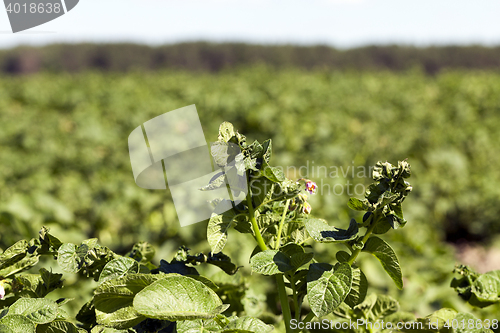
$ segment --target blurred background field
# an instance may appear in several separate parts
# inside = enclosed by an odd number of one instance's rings
[[[134,182],[128,152],[127,137],[134,128],[157,115],[191,104],[196,104],[206,139],[215,142],[221,121],[230,121],[250,140],[273,139],[273,164],[284,167],[319,166],[342,169],[368,167],[380,160],[394,162],[408,158],[412,167],[414,192],[404,204],[407,227],[382,236],[392,244],[399,256],[405,280],[405,290],[397,291],[372,258],[361,258],[373,290],[397,296],[403,310],[423,316],[445,306],[476,313],[480,317],[491,318],[500,311],[498,305],[478,311],[467,307],[449,286],[454,265],[465,261],[480,271],[499,269],[500,217],[500,78],[498,48],[427,48],[374,47],[347,51],[313,47],[274,47],[222,44],[191,43],[157,49],[128,45],[59,45],[42,48],[21,48],[0,52],[0,65],[3,73],[0,79],[0,248],[4,249],[20,239],[34,237],[42,225],[50,227],[52,233],[65,241],[78,243],[85,238],[98,237],[101,244],[124,255],[136,241],[149,241],[158,248],[156,262],[163,258],[169,259],[180,245],[185,244],[194,251],[209,251],[204,223],[180,228],[169,192],[140,189]],[[331,225],[345,227],[351,217],[362,218],[347,208],[348,193],[326,193],[312,197],[313,214],[328,220]],[[254,244],[247,236],[232,233],[226,250],[245,271]],[[308,174],[319,185],[370,184],[370,178],[338,172],[337,176]],[[317,244],[316,250],[327,260],[334,262],[332,244]],[[61,292],[77,292],[71,285]],[[184,57],[190,46],[195,51]],[[255,293],[268,287],[263,283]]]

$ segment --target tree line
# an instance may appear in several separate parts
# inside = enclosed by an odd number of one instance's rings
[[[374,70],[387,70],[400,71],[418,67],[430,74],[434,74],[444,69],[472,69],[495,70],[500,68],[500,46],[493,47],[477,46],[443,46],[421,47],[395,45],[381,46],[368,46],[342,50],[323,45],[311,46],[281,45],[258,45],[239,43],[190,42],[169,45],[153,46],[134,44],[54,44],[41,47],[22,46],[10,49],[0,50],[0,72],[12,74],[28,74],[40,71],[61,72],[76,72],[88,70],[115,71],[177,69],[215,72],[232,68],[258,64],[263,64],[276,68],[285,68],[290,67],[307,69]]]

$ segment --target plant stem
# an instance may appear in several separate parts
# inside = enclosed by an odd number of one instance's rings
[[[315,316],[315,314],[311,311],[303,320],[304,323],[307,323],[311,321]]]
[[[354,251],[352,247],[352,246],[345,242],[343,243],[341,244],[343,244],[349,249],[351,253]]]
[[[216,315],[214,318],[214,319],[217,323],[222,329],[226,326],[225,325]]]
[[[291,321],[292,317],[291,316],[291,312],[288,300],[288,296],[286,292],[284,279],[283,278],[283,274],[277,274],[276,279],[278,287],[279,296],[282,309],[283,317],[285,324],[286,332],[289,333],[293,332],[290,326]]]
[[[268,250],[267,249],[267,247],[259,229],[257,222],[255,218],[254,210],[253,206],[251,193],[249,189],[249,191],[247,197],[247,202],[249,211],[249,215],[250,219],[255,235],[256,240],[258,244],[262,251]]]
[[[288,209],[289,203],[290,203],[290,199],[288,199],[285,204],[285,207],[283,213],[282,218],[280,222],[277,237],[276,244],[275,248],[278,249],[280,248],[280,244],[283,228],[284,223]]]
[[[294,307],[295,315],[295,319],[298,321],[300,318],[301,311],[299,302],[298,301],[297,291],[296,288],[295,281],[293,273],[291,274],[290,275],[290,283],[292,288],[293,296]]]
[[[290,307],[288,301],[288,296],[286,292],[285,285],[282,274],[276,275],[276,279],[278,287],[279,296],[282,309],[283,316],[287,333],[292,333],[290,326],[291,318],[291,314]],[[252,201],[252,197],[250,189],[247,196],[247,203],[249,211],[249,215],[250,219],[255,235],[258,244],[262,251],[266,251],[267,247],[259,229],[257,222],[255,218],[255,214]]]
[[[372,223],[367,230],[362,240],[363,245],[364,245],[372,233],[375,227],[377,219],[373,218]],[[352,265],[361,251],[362,251],[362,248],[356,248],[352,253],[347,263],[350,265]]]

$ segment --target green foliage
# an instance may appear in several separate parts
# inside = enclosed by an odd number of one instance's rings
[[[217,75],[177,73],[113,75],[88,74],[69,77],[45,75],[0,81],[4,130],[0,135],[2,164],[0,218],[0,270],[7,296],[0,304],[5,310],[20,298],[57,298],[75,289],[83,298],[67,304],[78,308],[87,301],[77,318],[83,329],[97,331],[116,331],[97,322],[96,311],[100,321],[113,327],[123,313],[124,323],[135,324],[129,331],[154,331],[193,326],[221,330],[238,318],[257,317],[265,324],[278,324],[287,310],[283,300],[291,304],[291,315],[301,319],[312,309],[306,292],[317,280],[308,281],[309,271],[318,264],[329,263],[329,273],[335,274],[334,258],[352,268],[352,282],[346,298],[328,317],[344,308],[351,310],[367,300],[368,282],[372,291],[396,295],[402,309],[427,314],[442,306],[461,308],[452,295],[435,287],[448,280],[449,263],[454,261],[447,246],[439,242],[458,225],[477,237],[493,236],[498,228],[498,161],[498,79],[495,73],[446,73],[430,78],[414,72],[398,75],[387,73],[347,73],[276,71],[261,68]],[[244,171],[251,185],[252,198],[226,213],[231,219],[215,218],[206,233],[201,227],[179,229],[175,224],[175,212],[168,193],[139,190],[132,181],[126,147],[120,143],[138,123],[192,101],[198,104],[205,133],[212,133],[222,118],[231,119],[260,142],[248,141],[230,125],[225,123],[219,139],[220,147],[241,146]],[[106,308],[96,309],[93,298],[100,285],[136,274],[147,276],[180,274],[211,288],[229,308],[221,317],[172,323],[145,317],[132,311],[135,292],[126,296],[115,321]],[[317,164],[343,166],[351,162],[367,168],[374,164],[375,182],[363,197],[347,199],[347,195],[305,197],[304,184],[294,172],[271,165],[303,165],[313,159]],[[275,271],[273,279],[246,274],[245,268],[236,274],[239,265],[248,266],[248,257],[254,246],[243,240],[257,236],[257,228],[268,251],[276,251],[287,268]],[[392,160],[409,156],[419,178],[411,205],[402,213],[400,205],[410,188],[406,183],[404,162],[397,165],[375,162],[380,158]],[[196,253],[207,250],[207,234],[213,251],[191,255],[183,248],[170,260],[160,260],[184,242],[195,247]],[[64,244],[42,229],[39,239],[15,242],[30,236],[45,223],[65,237]],[[401,273],[404,269],[406,293],[399,293],[377,272],[385,268],[398,287],[402,285]],[[145,239],[161,245],[154,264],[155,249],[148,243],[137,244],[124,257],[110,251],[125,253],[134,242]],[[279,302],[274,278],[282,279],[287,296]],[[323,179],[331,185],[357,177],[348,175]],[[35,327],[68,327],[64,319]],[[377,241],[374,233],[388,245],[368,252]],[[321,280],[330,292],[337,289],[326,282],[336,280],[325,275]],[[260,248],[249,259],[255,264],[265,251]],[[326,313],[337,305],[333,296],[323,309]],[[382,266],[362,252],[378,253]],[[98,237],[106,247],[82,239]],[[50,259],[55,255],[60,260],[66,272]],[[325,220],[306,214],[308,205],[314,207],[313,214]],[[477,285],[488,292],[492,283]],[[178,88],[179,79],[189,87]],[[403,232],[392,232],[404,226],[410,220]],[[32,268],[40,261],[44,269]],[[249,202],[256,222],[251,220]],[[399,311],[389,316],[406,316]],[[272,147],[281,153],[272,155]],[[344,208],[346,201],[353,212]]]
[[[309,179],[289,180],[280,169],[270,166],[272,141],[246,143],[246,138],[235,130],[230,123],[223,123],[220,128],[218,148],[211,151],[217,164],[224,167],[229,162],[228,155],[243,162],[244,169],[235,171],[245,177],[249,185],[246,200],[229,210],[218,214],[217,199],[214,213],[207,226],[207,236],[213,252],[191,255],[187,247],[181,247],[170,262],[162,259],[157,267],[152,262],[155,251],[152,246],[144,242],[136,244],[126,256],[121,256],[99,244],[96,238],[85,240],[78,245],[61,242],[43,226],[37,239],[21,240],[0,254],[0,264],[2,295],[6,291],[0,326],[3,331],[19,330],[43,332],[78,331],[62,307],[68,300],[52,300],[46,296],[63,285],[62,275],[41,268],[38,274],[21,274],[36,265],[42,256],[54,259],[61,270],[85,278],[91,278],[98,283],[91,300],[84,305],[76,317],[83,329],[94,332],[104,332],[111,329],[126,332],[170,332],[179,327],[179,331],[210,330],[226,332],[267,332],[274,329],[256,317],[233,315],[238,313],[251,312],[245,305],[241,282],[226,278],[238,272],[238,268],[229,257],[221,252],[228,240],[228,232],[233,226],[237,231],[253,236],[260,248],[251,255],[250,266],[257,274],[276,276],[286,330],[290,331],[291,312],[286,288],[290,289],[295,319],[300,319],[305,298],[313,314],[321,318],[332,313],[346,303],[354,309],[366,303],[367,282],[363,272],[353,264],[361,250],[372,253],[380,260],[391,277],[401,285],[401,271],[393,250],[383,240],[369,235],[383,222],[389,221],[395,209],[402,218],[401,203],[412,188],[402,179],[409,177],[409,165],[402,161],[397,168],[387,163],[377,165],[374,174],[375,182],[366,193],[366,208],[371,215],[360,223],[352,218],[348,230],[331,227],[326,221],[312,217],[308,194],[316,191],[317,185]],[[345,244],[352,253],[338,252],[339,264],[316,263],[309,241]],[[213,280],[199,274],[197,266],[217,266],[226,277]],[[387,310],[375,302],[370,311],[377,314]],[[223,314],[231,308],[236,311],[230,318]],[[360,227],[368,229],[363,237],[358,236]],[[231,144],[238,145],[239,150],[232,151]]]
[[[377,237],[373,236],[368,239],[363,249],[363,251],[373,254],[381,263],[384,269],[389,275],[393,280],[398,288],[401,289],[403,288],[402,274],[399,262],[392,248],[385,242],[381,239]]]
[[[96,239],[85,240],[78,246],[71,243],[63,243],[49,233],[44,226],[38,239],[19,241],[0,255],[2,271],[9,273],[0,279],[0,286],[6,293],[0,303],[0,332],[34,332],[41,333],[76,332],[174,332],[178,323],[189,320],[194,322],[180,326],[179,331],[214,325],[217,332],[268,332],[273,328],[256,318],[247,316],[226,318],[223,314],[232,304],[223,304],[219,294],[225,298],[234,292],[227,287],[239,285],[237,281],[227,280],[219,285],[200,275],[195,267],[205,264],[217,267],[227,276],[235,275],[238,269],[224,253],[191,255],[187,248],[181,247],[170,262],[162,260],[158,267],[150,261],[155,250],[151,245],[143,242],[136,244],[126,256],[121,256],[98,244]],[[44,268],[39,269],[39,274],[24,273],[20,270],[14,271],[25,258],[36,253],[37,258],[29,268],[25,262],[22,270],[28,270],[38,263],[38,257],[45,255],[55,260],[61,270],[67,273],[78,274],[84,278],[92,278],[98,282],[91,300],[84,305],[76,317],[80,327],[74,326],[73,321],[62,307],[70,300],[62,299],[55,301],[46,296],[63,285],[62,274],[52,273]],[[212,325],[204,320],[213,320]]]
[[[392,248],[384,240],[371,235],[375,233],[381,234],[405,226],[401,204],[413,189],[406,180],[410,175],[410,166],[405,160],[396,166],[380,162],[375,166],[373,174],[374,183],[368,187],[363,200],[352,198],[349,202],[350,208],[367,211],[361,223],[351,218],[348,230],[340,229],[329,225],[327,221],[312,217],[308,193],[315,193],[317,185],[309,179],[290,180],[280,171],[270,165],[271,141],[260,144],[257,140],[248,145],[245,137],[235,130],[231,124],[225,122],[220,126],[216,162],[220,166],[227,166],[229,159],[226,150],[221,153],[220,147],[230,147],[223,145],[238,144],[241,153],[233,157],[243,162],[244,170],[237,171],[246,177],[249,187],[245,202],[239,205],[232,204],[232,209],[218,213],[217,205],[207,227],[207,238],[214,252],[220,251],[228,241],[228,232],[233,226],[239,232],[252,234],[258,245],[250,257],[250,266],[255,274],[275,275],[287,333],[291,331],[290,324],[292,313],[289,307],[289,297],[286,286],[291,290],[295,319],[301,319],[302,306],[305,298],[314,316],[323,317],[330,314],[346,302],[353,309],[370,300],[365,300],[368,284],[364,273],[354,264],[361,251],[372,253],[379,261],[400,290],[403,286],[400,264]],[[346,245],[351,253],[339,252],[337,266],[326,263],[309,263],[314,257],[314,252],[306,252],[304,246],[310,240],[320,243],[338,243]],[[390,312],[375,300],[368,306],[377,317],[391,314],[397,310]],[[359,235],[360,228],[367,228],[364,236]],[[214,177],[210,184],[218,183],[218,178]]]
[[[482,308],[500,302],[500,271],[498,270],[488,272],[484,274],[479,274],[473,271],[470,267],[460,265],[455,268],[454,272],[460,274],[460,278],[454,278],[451,283],[451,287],[453,287],[462,299],[474,306]]]
[[[473,333],[484,333],[493,332],[493,329],[498,330],[498,320],[496,324],[490,320],[481,321],[472,315],[467,313],[458,312],[448,308],[443,308],[423,318],[418,318],[415,322],[420,324],[414,328],[401,330],[404,332],[424,332],[428,333],[435,332],[464,333],[468,332]]]
[[[176,276],[170,276],[165,278],[161,279],[140,291],[134,298],[134,308],[141,314],[149,318],[164,320],[176,321],[198,319],[209,319],[226,310],[229,306],[224,306],[220,299],[214,291],[200,282],[188,277]]]
[[[329,225],[325,220],[312,218],[306,220],[304,224],[308,233],[315,241],[320,242],[343,242],[352,240],[356,238],[358,234],[358,224],[353,218],[351,221],[348,229],[346,230],[338,229]]]
[[[250,263],[253,271],[260,274],[267,275],[273,275],[283,273],[292,270],[293,266],[291,265],[290,258],[283,253],[276,250],[267,250],[258,253],[251,258]]]
[[[322,317],[332,312],[341,305],[351,290],[352,286],[352,270],[349,264],[344,263],[335,268],[326,269],[323,267],[329,268],[328,265],[322,265],[314,264],[310,266],[307,278],[307,295],[311,309],[317,317]]]
[[[37,299],[21,298],[9,307],[8,315],[22,315],[31,321],[36,324],[46,324],[55,320],[58,314],[58,307],[57,303],[51,300],[47,299]]]

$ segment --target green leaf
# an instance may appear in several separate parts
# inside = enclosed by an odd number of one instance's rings
[[[367,241],[362,251],[373,254],[381,263],[383,267],[388,274],[393,280],[398,288],[401,289],[403,288],[402,274],[400,265],[397,257],[393,249],[385,241],[375,236],[371,236]]]
[[[139,266],[138,262],[131,258],[125,257],[119,257],[108,262],[102,271],[99,278],[99,284],[105,281],[122,277],[128,274],[133,273],[139,273]]]
[[[289,257],[283,253],[276,250],[267,250],[258,253],[250,259],[250,264],[252,271],[264,275],[273,275],[283,273],[293,269],[294,267],[291,265]]]
[[[83,324],[83,327],[88,329],[89,328],[94,326],[97,324],[96,317],[95,308],[93,303],[93,299],[83,305],[79,311],[76,316],[76,320]]]
[[[493,331],[489,329],[481,328],[477,327],[479,323],[477,318],[471,314],[461,312],[456,315],[455,319],[459,324],[457,330],[456,328],[456,333],[484,333],[491,332]],[[474,322],[473,328],[469,327],[469,323],[470,323]],[[463,321],[465,323],[465,327],[461,326]],[[470,319],[471,322],[469,322]]]
[[[472,286],[471,290],[473,294],[469,302],[473,305],[482,308],[498,302],[500,301],[500,271],[492,271],[481,275],[475,280]]]
[[[375,321],[382,319],[389,315],[396,313],[399,309],[399,304],[396,300],[391,297],[387,295],[377,295],[377,299],[371,310],[372,315],[372,319]]]
[[[85,250],[91,249],[97,246],[98,238],[92,238],[90,239],[89,239],[82,241],[82,245],[88,246],[87,247],[87,249],[86,249],[83,247],[82,251],[87,251]]]
[[[274,167],[269,166],[267,162],[264,162],[263,165],[262,172],[265,177],[273,182],[281,182],[285,180],[286,178],[283,172],[282,168]]]
[[[454,310],[446,308],[443,308],[429,315],[424,318],[418,318],[416,322],[420,324],[423,329],[417,329],[416,324],[413,329],[405,329],[404,332],[455,332],[451,328],[443,327],[446,325],[452,326],[451,325],[457,314],[458,313]]]
[[[225,174],[221,172],[216,175],[210,180],[209,184],[200,188],[201,191],[207,191],[214,190],[226,185],[225,178]]]
[[[372,222],[373,224],[374,222],[375,226],[373,230],[373,234],[384,234],[389,231],[392,227],[392,226],[388,218],[382,214],[376,214],[376,220]]]
[[[134,244],[134,245],[132,249],[126,256],[131,258],[141,263],[141,264],[145,264],[149,263],[153,260],[155,253],[155,249],[150,243],[146,242],[141,242]]]
[[[23,297],[32,298],[36,298],[40,297],[36,291],[40,291],[43,284],[38,274],[23,274],[15,277],[16,284],[20,286],[17,288],[21,289],[19,292],[19,296]]]
[[[177,328],[176,326],[177,333],[196,333],[221,332],[221,329],[219,325],[215,320],[211,319],[198,319],[196,320],[189,320],[181,321],[177,322]]]
[[[288,243],[280,248],[279,251],[285,254],[289,257],[290,257],[295,254],[301,253],[305,253],[305,252],[304,248],[300,245],[293,243]]]
[[[348,262],[350,256],[351,255],[344,251],[339,251],[336,253],[336,257],[337,261],[343,263]]]
[[[226,255],[221,252],[215,254],[211,253],[210,252],[207,258],[207,263],[218,267],[226,273],[230,275],[234,274],[238,271],[239,267],[234,264],[231,260],[229,256]]]
[[[43,298],[21,298],[12,305],[10,307],[8,316],[13,315],[23,315],[31,321],[37,324],[45,324],[50,322],[56,319],[58,312],[58,307],[57,303],[51,300]]]
[[[429,321],[438,323],[439,328],[443,327],[446,322],[446,321],[450,320],[450,321],[456,317],[457,313],[455,310],[447,308],[443,308],[426,317]]]
[[[479,274],[473,271],[470,267],[462,265],[458,265],[453,272],[460,274],[461,278],[454,278],[451,282],[451,287],[455,289],[460,297],[474,306],[481,308],[491,305],[500,301],[500,271],[493,271],[482,274]]]
[[[62,281],[63,274],[59,274],[50,272],[44,268],[41,268],[39,271],[41,279],[43,283],[40,287],[40,288],[38,292],[39,297],[44,297],[49,293],[54,290],[63,287],[63,279]]]
[[[234,127],[231,123],[227,122],[224,122],[220,125],[219,130],[219,141],[226,142],[226,143],[230,141],[233,136],[235,136],[235,132]]]
[[[41,244],[45,251],[57,251],[62,244],[60,240],[49,233],[49,229],[43,226],[39,233],[39,239]]]
[[[329,225],[324,219],[310,218],[312,219],[307,219],[304,223],[307,231],[312,238],[318,242],[326,243],[333,242],[343,242],[355,239],[358,233],[358,225],[354,219],[351,220],[348,230],[338,229]]]
[[[160,266],[158,268],[151,271],[154,275],[160,272],[167,274],[176,273],[182,275],[197,275],[199,274],[197,270],[193,267],[188,266],[185,262],[182,262],[172,261],[172,263],[168,263],[167,261],[162,259],[160,262]]]
[[[397,229],[404,226],[407,222],[404,218],[402,208],[402,204],[400,203],[396,203],[398,204],[390,204],[391,212],[393,215],[393,229]]]
[[[39,260],[39,255],[35,253],[32,255],[28,254],[20,260],[13,263],[5,268],[0,270],[0,276],[7,278],[13,277],[16,274],[23,271],[27,270],[31,268],[37,264]]]
[[[350,198],[348,202],[348,207],[354,210],[359,211],[369,211],[371,206],[368,201],[369,200],[360,200],[356,198]]]
[[[98,323],[106,326],[118,329],[124,329],[133,327],[139,323],[146,319],[145,317],[137,313],[137,312],[131,305],[121,307],[109,312],[104,312],[96,309],[96,318]],[[127,305],[131,303],[127,301]]]
[[[245,169],[245,170],[249,170],[258,171],[257,164],[257,159],[253,158],[254,159],[247,157],[243,159],[243,165]],[[242,174],[241,171],[240,174]]]
[[[340,318],[348,319],[352,318],[356,316],[351,308],[344,302],[336,309],[332,312],[334,315]]]
[[[224,328],[223,333],[236,332],[247,332],[264,333],[268,333],[273,331],[274,327],[266,324],[262,321],[256,318],[248,317],[243,317],[232,321]]]
[[[240,215],[237,217],[235,217],[234,222],[235,224],[234,229],[241,233],[248,233],[253,234],[253,231],[251,223],[247,215]]]
[[[389,191],[387,191],[383,193],[382,194],[378,199],[377,203],[374,206],[381,207],[385,206],[391,203],[398,198],[399,195],[397,193],[393,193]]]
[[[251,189],[252,193],[252,198],[254,205],[254,207],[258,207],[263,204],[267,202],[271,199],[275,185],[272,181],[262,175],[261,177],[252,178],[252,179],[249,185],[249,189]]]
[[[8,310],[8,308],[4,308],[1,312],[0,310],[0,319],[1,319],[7,315],[8,313],[9,308]]]
[[[291,256],[290,261],[291,264],[295,270],[299,269],[302,266],[310,262],[313,258],[314,257],[314,253],[296,253]]]
[[[55,274],[48,271],[44,268],[40,268],[40,274],[23,274],[15,277],[16,281],[19,285],[20,290],[18,295],[21,297],[38,298],[42,298],[52,291],[58,288],[62,288],[63,283],[61,279],[63,274]]]
[[[275,201],[279,201],[289,199],[294,197],[300,193],[301,189],[301,185],[297,182],[289,179],[285,179],[284,181],[279,183],[275,183],[272,192],[271,199]]]
[[[216,165],[220,167],[226,166],[228,162],[228,158],[231,156],[228,153],[229,146],[227,143],[221,142],[215,142],[211,144],[210,148],[210,152]]]
[[[219,288],[220,287],[211,280],[203,276],[199,275],[186,275],[186,276],[198,281],[202,283],[211,289],[215,291],[217,291]]]
[[[146,319],[136,311],[133,306],[134,297],[145,288],[163,277],[161,274],[152,275],[150,274],[129,274],[123,277],[106,281],[99,285],[94,294],[94,304],[97,322],[102,325],[119,329],[123,329],[132,327]]]
[[[262,154],[262,158],[263,158],[265,162],[269,163],[272,153],[272,141],[273,140],[269,139],[265,141],[264,141],[262,145],[263,149]]]
[[[13,315],[8,315],[0,319],[0,333],[35,333],[35,324],[25,316],[17,314],[11,314]]]
[[[22,260],[26,256],[29,246],[28,242],[25,240],[21,240],[5,250],[0,256],[0,270],[4,269]]]
[[[361,303],[354,307],[354,309],[363,313],[363,317],[373,322],[380,320],[389,315],[396,313],[399,309],[399,303],[391,297],[386,295],[371,294]]]
[[[278,250],[283,253],[290,258],[290,263],[296,271],[297,269],[311,261],[314,256],[314,253],[306,253],[303,247],[294,243],[290,243],[282,247]]]
[[[188,277],[182,276],[168,276],[148,286],[138,293],[134,299],[133,305],[135,310],[139,313],[149,318],[174,321],[182,320],[203,319],[209,319],[228,308],[222,302],[215,292],[200,282]]]
[[[132,331],[128,330],[119,330],[111,328],[110,328],[100,325],[93,327],[91,331],[89,332],[94,333],[129,333]],[[132,332],[134,332],[133,330]]]
[[[359,304],[363,302],[366,297],[367,292],[368,288],[368,282],[366,277],[360,268],[352,268],[352,285],[351,290],[346,298],[344,302],[352,308]]]
[[[309,270],[307,277],[307,295],[311,309],[315,315],[319,318],[333,312],[345,299],[351,290],[352,282],[352,270],[349,264],[343,263],[338,265],[335,269],[326,270],[330,265],[311,264]]]
[[[64,272],[71,273],[76,273],[80,270],[79,264],[80,260],[83,260],[85,254],[82,255],[82,253],[77,251],[77,245],[70,243],[66,243],[59,247],[57,261],[59,265]]]
[[[72,323],[65,321],[55,321],[48,324],[42,325],[38,325],[36,331],[38,333],[79,333],[79,331],[77,327]]]
[[[250,158],[257,158],[262,156],[263,151],[263,147],[256,139],[254,142],[246,147],[245,150],[247,154],[249,153]]]
[[[234,220],[235,214],[232,209],[221,214],[217,214],[213,213],[209,221],[207,229],[207,238],[210,246],[213,253],[217,253],[222,251],[227,241],[228,231],[232,225]]]

